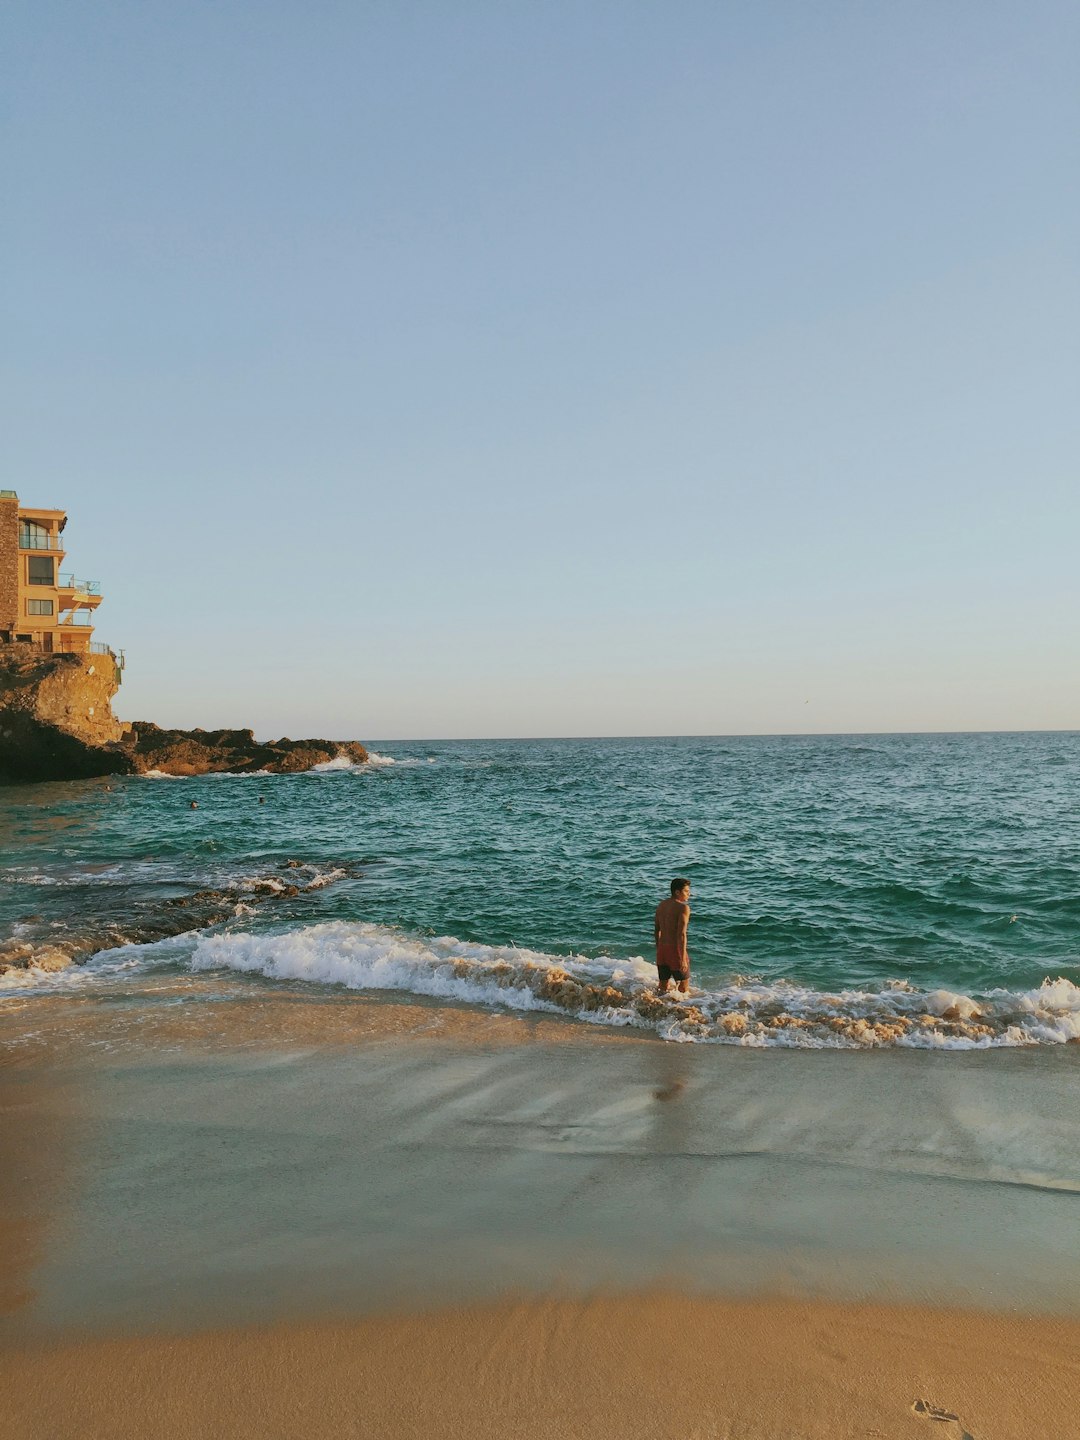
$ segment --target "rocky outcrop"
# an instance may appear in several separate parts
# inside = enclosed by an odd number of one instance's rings
[[[27,644],[0,644],[0,780],[70,779],[129,772],[133,766],[119,748],[125,729],[112,715],[111,700],[119,684],[116,663],[110,655],[47,654]]]
[[[301,772],[339,758],[358,764],[367,761],[367,750],[358,743],[310,739],[293,741],[287,738],[272,742],[256,741],[251,730],[166,730],[148,722],[135,722],[122,743],[136,773],[152,771],[178,776],[225,772],[246,773],[265,771],[273,773]]]
[[[27,644],[0,644],[0,781],[68,780],[104,775],[158,772],[180,776],[227,772],[300,772],[339,758],[357,764],[367,761],[367,752],[360,743],[313,740],[257,742],[251,730],[166,730],[146,721],[126,727],[114,718],[110,705],[119,683],[119,672],[112,655],[47,654]]]

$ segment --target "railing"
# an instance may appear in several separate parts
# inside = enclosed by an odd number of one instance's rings
[[[84,628],[93,629],[93,621],[89,612],[73,611],[68,617],[60,616],[57,621],[58,625],[64,627]]]
[[[70,590],[91,595],[101,595],[100,582],[95,580],[78,580],[71,574],[59,576],[59,588]]]
[[[123,650],[116,651],[106,643],[98,642],[90,642],[85,645],[67,645],[68,636],[61,634],[58,638],[60,642],[59,649],[49,645],[41,638],[16,642],[23,645],[28,645],[40,652],[56,654],[91,654],[110,657],[115,663],[119,671],[123,671],[126,665],[125,654]],[[48,634],[56,634],[51,630]]]
[[[58,535],[42,534],[20,529],[19,536],[19,548],[25,550],[61,552],[64,548],[62,537]]]

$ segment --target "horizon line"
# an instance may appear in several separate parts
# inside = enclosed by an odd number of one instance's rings
[[[1078,735],[1080,727],[1037,727],[1022,729],[1000,729],[812,731],[712,732],[694,732],[666,733],[648,732],[617,734],[479,735],[457,736],[372,736],[369,743],[410,744],[431,743],[490,742],[494,741],[527,743],[543,740],[569,741],[590,740],[648,740],[784,738],[849,738],[896,736]],[[369,741],[358,742],[367,745]]]

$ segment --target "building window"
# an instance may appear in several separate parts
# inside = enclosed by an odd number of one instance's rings
[[[48,528],[35,522],[24,521],[20,523],[19,538],[19,544],[22,549],[47,550],[53,548]]]
[[[31,615],[45,616],[54,614],[54,602],[51,600],[34,600],[32,599],[27,601],[27,613]]]
[[[50,557],[31,556],[28,560],[28,580],[30,585],[42,585],[53,586],[55,582],[55,561]]]

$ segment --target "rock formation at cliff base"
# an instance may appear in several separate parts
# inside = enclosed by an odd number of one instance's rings
[[[316,739],[294,740],[286,738],[271,742],[256,741],[251,730],[166,730],[148,722],[134,722],[121,744],[121,749],[130,757],[136,774],[152,771],[178,776],[225,772],[246,773],[264,771],[275,773],[300,772],[338,758],[361,764],[367,760],[366,748],[356,742],[336,742]]]
[[[119,672],[112,655],[46,654],[27,644],[0,644],[0,781],[17,782],[76,779],[94,776],[156,772],[180,776],[227,772],[299,772],[336,759],[363,764],[368,754],[361,744],[316,739],[257,742],[251,730],[166,730],[146,721],[125,726],[112,715],[111,700],[119,685]]]

